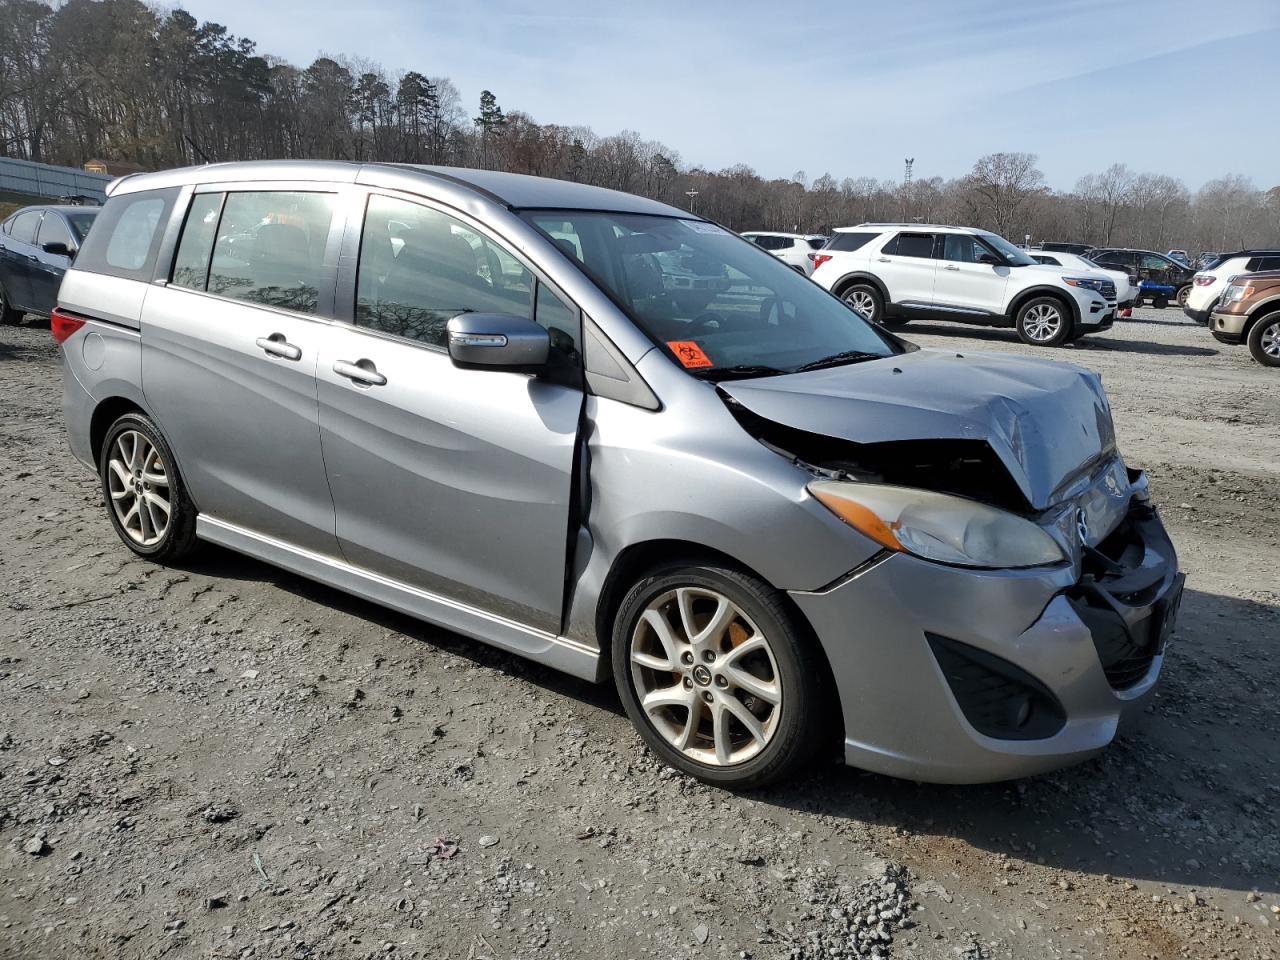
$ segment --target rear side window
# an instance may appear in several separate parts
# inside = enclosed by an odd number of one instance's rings
[[[69,248],[74,246],[75,242],[66,224],[59,215],[52,213],[47,213],[41,223],[38,238],[38,242],[42,245],[50,243],[62,243]]]
[[[841,252],[850,252],[860,249],[879,234],[869,232],[838,232],[826,244],[824,249]]]
[[[15,241],[26,243],[34,243],[36,234],[42,215],[42,210],[34,210],[22,213],[15,217],[10,232]]]
[[[211,258],[224,196],[222,193],[202,193],[194,196],[184,222],[170,281],[175,285],[202,291],[206,289]]]
[[[881,252],[888,254],[916,258],[931,258],[933,254],[934,238],[933,234],[907,233],[901,233],[891,241]]]
[[[210,293],[244,301],[309,314],[317,313],[320,305],[320,290],[329,285],[331,272],[323,261],[335,204],[334,194],[315,192],[264,191],[227,193],[218,223],[207,284]]]
[[[821,249],[827,244],[827,239],[823,237],[816,237],[814,238],[809,238],[807,242],[810,249],[815,250]]]
[[[169,188],[117,196],[108,200],[88,234],[75,262],[75,269],[145,281],[152,280],[157,252],[179,188]]]

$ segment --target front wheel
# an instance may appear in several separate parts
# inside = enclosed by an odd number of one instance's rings
[[[1280,310],[1262,317],[1251,328],[1248,338],[1249,352],[1257,362],[1267,367],[1280,367]]]
[[[1071,315],[1063,302],[1053,297],[1038,297],[1030,300],[1019,308],[1015,321],[1017,332],[1023,342],[1032,345],[1053,347],[1060,346],[1068,340],[1072,333],[1073,323]]]
[[[749,789],[775,782],[801,769],[824,739],[824,665],[776,590],[754,577],[729,568],[698,564],[671,564],[644,577],[631,588],[621,605],[613,627],[613,672],[626,712],[649,747],[669,765],[707,783],[731,789]]]
[[[123,542],[138,555],[163,563],[173,562],[189,554],[195,546],[196,510],[186,491],[171,450],[156,426],[148,417],[139,413],[128,413],[116,420],[107,432],[99,457],[99,470],[103,492],[112,524]]]
[[[21,320],[23,315],[22,312],[12,307],[4,287],[0,284],[0,325],[17,325]]]
[[[844,291],[841,295],[842,301],[868,322],[879,324],[883,323],[885,316],[885,307],[883,297],[875,286],[868,284],[855,284]]]

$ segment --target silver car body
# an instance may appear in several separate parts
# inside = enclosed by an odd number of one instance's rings
[[[693,551],[730,558],[788,594],[821,643],[838,688],[849,764],[919,780],[966,782],[1000,779],[1057,767],[1097,753],[1156,683],[1164,656],[1159,649],[1119,688],[1110,681],[1078,591],[1098,578],[1088,552],[1139,513],[1145,526],[1133,565],[1147,574],[1139,601],[1109,600],[1125,630],[1149,630],[1180,585],[1176,556],[1148,504],[1145,477],[1126,468],[1116,450],[1109,409],[1097,375],[1060,363],[922,350],[869,363],[718,385],[693,378],[655,345],[593,281],[515,211],[523,208],[596,209],[691,218],[660,203],[602,189],[509,174],[373,164],[270,162],[215,165],[126,178],[112,194],[176,190],[151,277],[121,278],[72,268],[60,290],[59,307],[88,321],[65,345],[65,418],[74,455],[93,467],[103,430],[121,411],[140,408],[164,431],[199,512],[198,536],[593,681],[609,677],[610,615],[640,564]],[[505,244],[537,276],[583,312],[585,391],[517,374],[457,369],[443,353],[353,326],[349,321],[362,208],[369,190],[437,206]],[[841,521],[806,492],[814,467],[781,453],[744,420],[860,444],[944,440],[988,443],[1039,522],[1062,544],[1070,562],[1024,570],[962,570],[887,551]],[[170,286],[165,279],[188,202],[199,191],[319,186],[339,197],[325,258],[333,274],[322,316],[306,316]],[[1004,739],[979,733],[934,653],[928,636],[941,636],[1000,658],[1033,676],[1061,705],[1066,721],[1047,738]],[[376,394],[333,372],[334,361],[372,360],[388,382]],[[280,363],[262,341],[300,347],[300,362]]]

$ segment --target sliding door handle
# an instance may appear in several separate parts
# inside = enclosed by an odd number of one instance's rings
[[[283,334],[274,333],[268,337],[257,338],[255,342],[258,347],[270,355],[293,361],[299,360],[303,354],[301,348],[288,342]]]
[[[369,386],[381,386],[387,384],[387,378],[378,372],[372,361],[362,359],[354,363],[340,360],[334,362],[332,369],[338,375],[349,379],[358,384]]]

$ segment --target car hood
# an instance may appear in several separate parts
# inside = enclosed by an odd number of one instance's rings
[[[883,359],[776,377],[722,382],[719,388],[754,414],[791,428],[859,443],[933,439],[986,441],[1002,462],[1032,507],[1041,511],[1055,504],[1074,480],[1116,449],[1109,404],[1097,374],[1068,364],[994,354],[959,354],[953,351],[921,350]]]
[[[1021,269],[1032,269],[1044,272],[1050,272],[1059,277],[1074,277],[1106,280],[1111,278],[1106,271],[1097,268],[1079,269],[1050,264],[1032,264]]]

